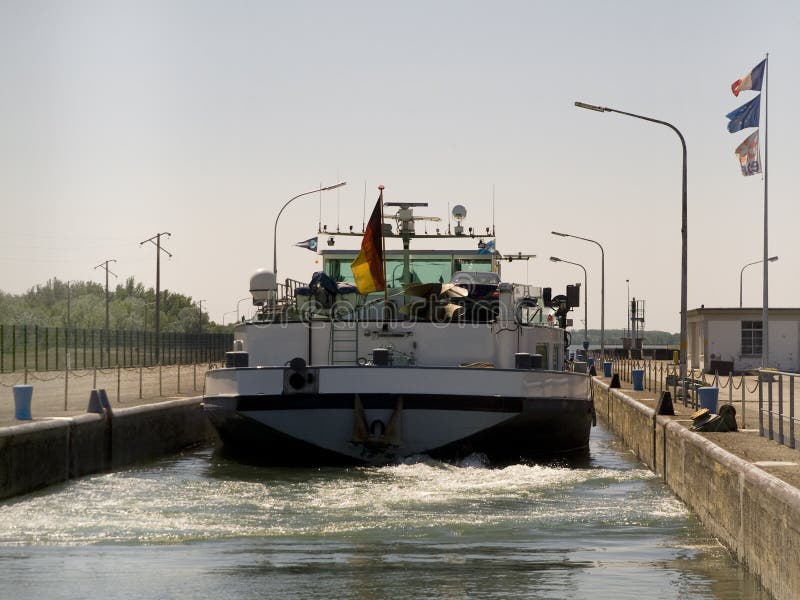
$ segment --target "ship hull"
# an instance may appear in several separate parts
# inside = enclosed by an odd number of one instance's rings
[[[287,368],[221,369],[208,375],[205,411],[227,450],[249,461],[279,465],[365,464],[397,463],[413,456],[426,455],[445,460],[456,460],[474,453],[485,454],[492,462],[508,462],[579,452],[587,448],[594,414],[587,376],[562,372],[451,368],[430,368],[322,367],[297,371]]]

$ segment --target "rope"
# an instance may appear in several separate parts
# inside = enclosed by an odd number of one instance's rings
[[[749,388],[745,388],[748,393],[753,393],[758,390],[759,386],[759,382],[757,379],[753,388],[751,391]]]

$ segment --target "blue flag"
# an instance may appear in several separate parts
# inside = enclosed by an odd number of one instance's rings
[[[734,133],[746,128],[759,126],[760,110],[760,94],[755,98],[726,115],[730,121],[727,126],[729,133]]]
[[[295,246],[307,249],[316,252],[317,250],[317,236],[301,242],[294,244]]]
[[[495,240],[488,240],[483,247],[478,249],[478,254],[489,254],[495,252]]]

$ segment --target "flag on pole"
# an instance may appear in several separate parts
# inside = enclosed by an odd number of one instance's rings
[[[747,74],[743,76],[732,84],[731,87],[733,94],[738,97],[739,92],[747,90],[760,91],[762,86],[763,75],[765,69],[766,59],[762,61]]]
[[[383,227],[382,217],[383,191],[381,187],[380,195],[366,227],[362,241],[361,249],[356,259],[352,262],[351,267],[359,293],[364,294],[384,290],[386,286],[383,262],[382,233]]]
[[[761,172],[759,145],[759,131],[757,130],[749,136],[736,148],[735,152],[739,159],[743,176],[753,175]]]
[[[761,95],[759,94],[752,100],[734,110],[725,116],[730,120],[727,127],[731,134],[746,128],[759,126],[760,108],[760,101]]]
[[[307,249],[316,253],[318,244],[318,240],[317,236],[301,242],[294,244],[295,246]]]
[[[478,249],[478,254],[490,254],[495,252],[495,240],[490,240],[485,243],[483,247]]]

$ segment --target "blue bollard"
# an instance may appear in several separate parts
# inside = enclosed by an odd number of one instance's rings
[[[13,393],[15,408],[15,419],[20,420],[32,420],[31,411],[31,403],[33,391],[33,386],[29,385],[13,385]]]
[[[603,362],[603,369],[604,377],[609,378],[612,376],[612,362],[608,361],[604,361],[606,362]]]
[[[632,369],[631,373],[632,375],[633,391],[643,391],[644,369]]]
[[[706,408],[712,414],[717,414],[718,394],[719,391],[718,387],[709,386],[707,387],[701,387],[697,389],[697,394],[699,401],[699,408]]]

